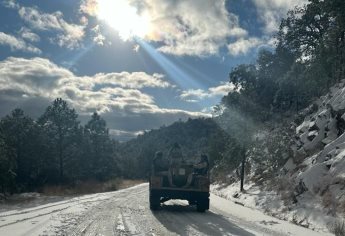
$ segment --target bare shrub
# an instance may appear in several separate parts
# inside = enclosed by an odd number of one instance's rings
[[[295,213],[294,211],[291,222],[296,225],[298,225],[298,219],[296,211]]]
[[[343,177],[338,176],[336,177],[331,180],[331,184],[338,184],[344,186],[345,186],[345,178]]]
[[[279,192],[287,190],[291,190],[293,185],[292,185],[291,181],[287,178],[281,177],[280,178],[276,178],[275,183],[277,192]]]
[[[290,206],[291,204],[295,204],[297,201],[296,197],[293,191],[287,191],[289,190],[281,192],[281,199],[283,202],[285,207],[286,206]]]
[[[287,178],[279,177],[281,178],[276,178],[273,183],[272,181],[273,190],[274,190],[279,194],[284,204],[284,206],[288,206],[297,202],[297,200],[294,192],[293,183]]]
[[[135,180],[125,179],[123,180],[117,181],[117,183],[115,183],[118,189],[122,189],[134,186],[145,182],[142,180]]]
[[[324,207],[324,208],[328,209],[328,214],[330,214],[334,216],[336,214],[337,204],[338,206],[337,201],[336,199],[331,192],[331,191],[328,190],[323,196],[322,199],[322,204]]]
[[[326,208],[330,207],[333,203],[333,197],[331,192],[329,191],[328,191],[323,195],[322,202],[323,206]]]
[[[335,236],[345,236],[345,222],[343,221],[336,221],[332,224],[331,224],[329,228],[330,232],[334,233]]]
[[[341,211],[341,214],[345,215],[345,200],[344,199],[339,202],[339,206],[338,209],[340,213]]]

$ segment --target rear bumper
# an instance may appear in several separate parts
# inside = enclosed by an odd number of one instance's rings
[[[210,194],[209,193],[208,191],[206,192],[194,189],[185,189],[177,188],[179,189],[173,188],[164,187],[162,188],[156,188],[158,189],[151,188],[150,190],[151,194],[153,194],[157,196],[169,199],[177,199],[193,201],[203,198],[203,199],[208,198]]]
[[[161,187],[157,188],[151,187],[150,190],[165,191],[173,191],[190,192],[210,192],[206,190],[205,191],[199,190],[201,189],[190,188],[186,188],[170,187]]]
[[[208,177],[200,176],[195,176],[191,184],[187,187],[186,188],[177,186],[172,187],[169,185],[168,178],[167,176],[151,176],[150,179],[150,189],[154,190],[167,191],[167,192],[172,191],[193,192],[209,192],[210,188],[210,183]]]

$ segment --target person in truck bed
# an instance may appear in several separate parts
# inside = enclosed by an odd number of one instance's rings
[[[169,166],[168,160],[167,160],[163,157],[163,153],[161,151],[157,151],[153,160],[153,170],[156,175],[167,176],[168,176],[168,172]]]
[[[201,154],[200,159],[198,163],[193,165],[194,171],[189,175],[185,186],[182,187],[186,188],[189,187],[191,184],[193,180],[193,175],[201,175],[206,176],[208,172],[209,167],[209,163],[208,158],[205,154]]]
[[[208,158],[205,154],[202,154],[200,157],[200,161],[196,164],[194,166],[194,173],[198,175],[206,175],[208,171],[209,167],[209,163]]]
[[[168,157],[170,162],[170,166],[176,166],[180,165],[183,161],[183,157],[181,148],[179,144],[175,142],[173,146],[169,151]]]

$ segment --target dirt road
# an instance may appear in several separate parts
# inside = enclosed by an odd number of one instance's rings
[[[8,211],[0,213],[0,235],[238,235],[242,236],[263,235],[331,235],[326,233],[318,233],[265,215],[260,212],[238,205],[211,194],[211,207],[209,212],[199,214],[194,207],[189,207],[185,201],[170,201],[163,205],[161,211],[151,212],[148,205],[148,184],[142,184],[137,186],[116,192],[95,194],[52,203],[45,204],[30,208]]]

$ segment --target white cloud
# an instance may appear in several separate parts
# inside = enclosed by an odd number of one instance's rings
[[[264,43],[263,40],[260,39],[255,37],[250,37],[252,38],[245,39],[243,38],[239,39],[233,43],[231,43],[227,46],[228,48],[229,53],[234,56],[240,55],[241,54],[245,54],[251,49],[260,45]]]
[[[150,23],[149,31],[144,38],[150,41],[154,41],[163,44],[157,49],[163,52],[176,55],[204,56],[217,54],[220,48],[226,45],[228,37],[238,38],[247,35],[247,31],[239,26],[239,21],[237,16],[227,11],[225,7],[225,0],[191,0],[187,1],[183,0],[127,0],[130,5],[138,9],[138,14],[149,17]],[[97,12],[97,0],[84,0],[81,6],[81,11],[92,16],[96,16]]]
[[[5,0],[2,2],[4,6],[8,8],[17,9],[19,8],[19,4],[17,4],[15,0]]]
[[[25,39],[32,42],[38,42],[40,41],[40,37],[36,34],[34,33],[29,29],[25,27],[22,27],[19,32],[19,33],[23,39]]]
[[[85,26],[76,24],[68,23],[63,19],[63,14],[59,11],[51,13],[46,13],[42,12],[38,9],[33,7],[28,7],[18,6],[18,11],[19,15],[26,23],[30,25],[31,28],[42,31],[49,31],[53,30],[58,32],[57,37],[51,40],[62,47],[66,47],[72,49],[80,46],[80,44],[85,34],[84,30]]]
[[[0,90],[4,93],[10,91],[16,95],[10,99],[14,100],[19,97],[31,98],[36,97],[44,98],[50,100],[60,97],[66,100],[82,114],[88,114],[96,110],[101,113],[111,116],[119,116],[123,117],[132,116],[136,117],[140,114],[176,117],[182,116],[191,117],[206,115],[198,112],[190,112],[178,109],[169,109],[161,108],[156,105],[153,97],[139,90],[144,87],[163,88],[172,87],[169,83],[163,80],[163,76],[158,74],[151,75],[141,72],[127,73],[129,72],[102,74],[97,74],[93,76],[86,76],[80,77],[75,75],[70,71],[64,68],[58,66],[46,59],[40,58],[27,59],[10,57],[0,63]]]
[[[94,35],[93,40],[97,45],[102,46],[104,45],[106,39],[104,35],[101,34],[100,26],[98,25],[95,26],[95,27],[90,30],[92,31]]]
[[[203,99],[209,96],[210,95],[207,91],[200,89],[188,89],[190,90],[186,90],[182,91],[182,92],[180,96],[181,99],[188,102],[198,102],[198,101]]]
[[[264,23],[265,24],[264,31],[269,34],[276,32],[279,28],[280,20],[284,17],[285,17],[288,10],[292,10],[295,6],[300,6],[307,3],[307,0],[288,0],[290,1],[282,0],[252,0],[255,5],[256,5],[258,14],[260,18]]]
[[[191,89],[183,91],[182,92],[180,96],[181,99],[188,102],[198,102],[203,99],[212,97],[223,96],[227,95],[229,92],[234,90],[234,88],[233,84],[227,82],[225,83],[221,83],[219,86],[213,87],[208,88],[208,90],[198,89]]]
[[[143,72],[129,73],[128,72],[104,74],[99,74],[92,76],[85,76],[81,77],[64,68],[60,67],[46,59],[40,58],[27,59],[10,57],[3,61],[0,61],[0,103],[3,107],[0,110],[0,116],[6,115],[16,107],[22,108],[28,114],[34,117],[39,116],[53,99],[60,97],[67,101],[72,107],[76,109],[82,122],[88,121],[91,112],[98,111],[107,122],[108,126],[111,130],[121,130],[119,131],[113,131],[113,135],[123,140],[133,137],[137,131],[157,128],[161,126],[170,124],[180,119],[185,120],[191,117],[209,116],[209,113],[187,111],[180,109],[170,109],[159,107],[156,103],[154,97],[140,90],[139,88],[146,87],[154,87],[163,89],[168,86],[160,75],[149,75]],[[128,84],[124,83],[128,80]]]
[[[212,95],[213,96],[224,96],[228,94],[230,92],[234,90],[234,85],[230,83],[226,82],[227,83],[222,83],[222,84],[216,87],[213,87],[209,88],[210,95],[211,93]]]
[[[103,84],[118,86],[125,88],[134,88],[139,89],[145,87],[167,88],[173,86],[168,82],[163,80],[164,75],[160,74],[156,74],[150,75],[143,72],[131,72],[133,73],[125,72],[119,73],[106,73],[108,74],[100,73],[93,76],[94,83]]]
[[[23,40],[12,35],[7,34],[3,32],[0,32],[0,45],[5,45],[10,47],[12,51],[22,51],[29,52],[37,54],[40,54],[41,52],[42,51],[38,48],[32,45],[28,44]]]

